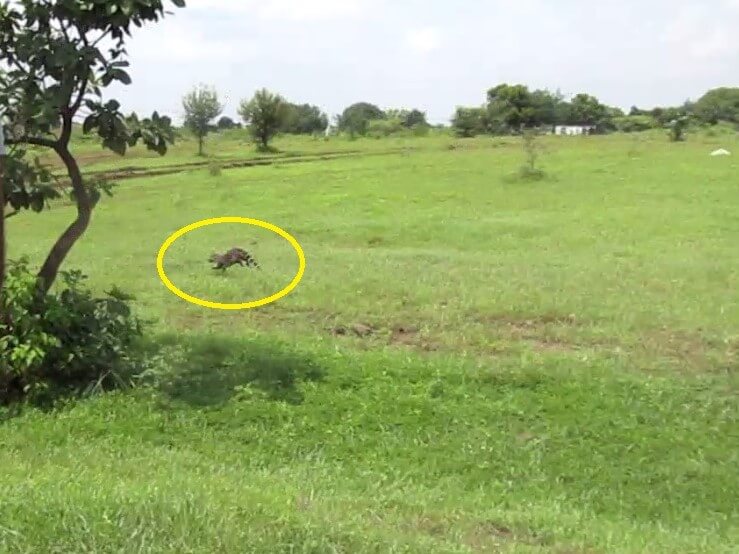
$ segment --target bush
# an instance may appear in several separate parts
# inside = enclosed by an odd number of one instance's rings
[[[78,271],[60,273],[61,292],[48,294],[40,299],[36,293],[36,277],[27,269],[27,261],[24,259],[10,265],[4,290],[4,305],[0,311],[3,315],[0,321],[0,406],[23,400],[39,405],[47,405],[59,397],[109,389],[123,384],[136,372],[139,361],[133,353],[135,344],[143,337],[142,322],[133,315],[129,303],[133,299],[115,288],[101,298],[97,298],[81,284],[87,278]]]
[[[519,179],[529,181],[537,181],[543,179],[547,174],[536,165],[540,154],[540,149],[536,142],[536,134],[532,131],[525,131],[522,137],[526,160],[519,170]]]
[[[208,166],[208,171],[210,175],[210,176],[217,177],[221,176],[222,172],[222,165],[218,162],[213,161],[215,162],[210,162]]]
[[[421,123],[414,125],[411,129],[413,136],[418,137],[425,137],[429,135],[431,130],[429,125]]]
[[[405,130],[400,120],[396,119],[389,119],[385,120],[373,120],[368,123],[368,135],[374,138],[383,138],[403,133]]]
[[[455,135],[460,138],[471,138],[484,133],[487,125],[485,110],[481,108],[467,108],[459,107],[456,111],[452,124]]]
[[[627,116],[619,117],[614,119],[614,124],[617,130],[625,133],[640,132],[646,131],[656,127],[654,119],[650,116],[642,115],[634,115],[632,116]]]
[[[680,142],[685,140],[685,132],[689,124],[689,118],[686,116],[681,116],[671,121],[668,126],[669,130],[669,137],[671,141],[676,142]]]

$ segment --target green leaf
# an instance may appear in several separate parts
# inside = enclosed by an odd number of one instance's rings
[[[83,124],[83,134],[87,134],[98,124],[98,120],[96,114],[92,114],[86,118]]]
[[[130,85],[132,83],[132,79],[126,71],[119,69],[114,69],[112,73],[114,79],[119,81],[126,85]]]

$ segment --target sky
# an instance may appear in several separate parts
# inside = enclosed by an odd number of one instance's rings
[[[128,48],[133,85],[110,87],[126,111],[148,114],[155,110],[181,121],[183,95],[200,83],[215,87],[226,106],[224,113],[236,119],[239,102],[263,86],[297,103],[314,103],[333,116],[356,101],[369,101],[383,108],[418,108],[426,112],[431,123],[447,123],[458,106],[481,106],[488,89],[503,82],[520,83],[572,95],[583,91],[595,95],[604,103],[622,108],[680,104],[718,86],[739,86],[739,0],[230,0],[187,0],[187,7],[146,28],[135,30]]]

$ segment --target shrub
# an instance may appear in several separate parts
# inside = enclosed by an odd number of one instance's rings
[[[527,131],[522,134],[523,146],[525,154],[525,163],[519,168],[519,177],[521,180],[536,181],[543,179],[547,174],[537,166],[537,162],[540,150],[535,140],[536,134],[531,131]]]
[[[27,269],[27,260],[23,259],[10,265],[5,284],[0,323],[0,406],[23,400],[39,405],[47,405],[59,397],[112,388],[125,383],[135,372],[139,361],[134,354],[134,346],[143,335],[143,323],[133,315],[129,303],[133,299],[115,288],[101,298],[96,298],[82,284],[86,277],[78,271],[60,273],[62,291],[39,297],[37,291],[36,276]]]
[[[425,137],[429,135],[431,129],[429,125],[421,123],[414,125],[411,129],[413,136],[418,137]]]
[[[211,176],[216,177],[217,177],[221,176],[222,172],[222,166],[220,163],[216,162],[210,162],[208,166],[208,171]]]
[[[686,116],[681,116],[671,121],[668,126],[669,128],[669,137],[671,141],[675,142],[679,142],[685,140],[685,132],[689,124],[689,118]]]
[[[630,116],[626,116],[615,118],[613,122],[617,130],[623,132],[627,133],[648,131],[656,126],[654,119],[650,116],[644,115],[634,115]]]
[[[371,137],[378,138],[383,138],[402,133],[405,129],[403,126],[401,121],[397,119],[390,119],[384,120],[373,120],[368,123],[368,133]]]
[[[481,108],[470,108],[458,107],[452,122],[453,129],[456,136],[460,138],[471,138],[484,133],[487,125],[485,110]]]

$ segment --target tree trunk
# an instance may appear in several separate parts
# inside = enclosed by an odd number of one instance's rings
[[[0,138],[0,320],[2,317],[2,308],[4,295],[3,291],[6,269],[6,247],[5,224],[5,207],[4,184],[4,170],[5,158],[4,147]],[[0,127],[0,134],[2,134],[2,130]]]
[[[198,154],[199,156],[203,156],[203,143],[204,141],[203,136],[199,136],[199,147]]]
[[[6,269],[6,247],[5,224],[5,206],[4,183],[5,156],[6,154],[5,148],[4,133],[1,122],[0,125],[0,310],[2,309],[4,295],[3,291]],[[0,319],[3,313],[0,311]]]
[[[78,164],[66,146],[58,146],[55,150],[65,164],[75,195],[77,206],[77,218],[64,232],[54,244],[38,274],[40,292],[46,293],[50,290],[56,279],[60,268],[72,247],[83,235],[90,223],[93,208],[91,199],[86,189]]]

